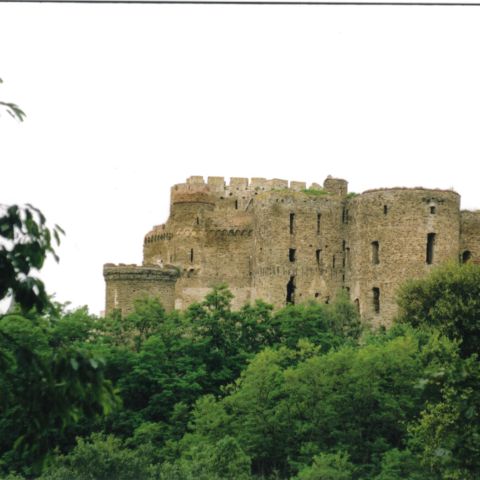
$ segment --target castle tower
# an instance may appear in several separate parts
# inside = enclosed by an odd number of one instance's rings
[[[132,311],[135,300],[147,297],[151,297],[160,299],[166,311],[174,309],[175,293],[175,283],[178,276],[178,270],[170,268],[147,267],[132,265],[121,265],[105,264],[103,272],[106,283],[106,314],[111,313],[116,310],[121,312],[124,316]]]
[[[375,325],[385,324],[391,321],[396,312],[396,291],[407,280],[424,276],[436,265],[458,258],[460,223],[459,207],[460,197],[456,192],[438,190],[395,188],[368,191],[356,197],[349,202],[349,276],[347,284],[350,289],[351,297],[359,306],[362,317]]]

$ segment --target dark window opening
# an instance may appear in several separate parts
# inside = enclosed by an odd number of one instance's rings
[[[432,264],[434,259],[434,249],[436,234],[434,233],[429,233],[427,236],[426,258],[426,263],[428,264]]]
[[[287,284],[286,288],[287,292],[286,297],[286,302],[287,306],[289,304],[294,305],[295,303],[295,287],[296,289],[295,282],[295,277],[291,276],[288,283]]]
[[[200,220],[198,216],[196,218],[196,224],[199,225],[200,224]]]
[[[388,212],[388,206],[386,205],[383,206],[383,212],[385,216]]]
[[[192,248],[190,251],[190,263],[193,263],[194,255],[194,251]]]
[[[347,224],[348,222],[348,210],[345,208],[343,208],[342,213],[342,223]]]
[[[354,300],[354,303],[358,313],[359,311],[360,313],[360,303],[358,298]]]
[[[380,289],[376,287],[375,286],[372,290],[373,294],[373,304],[374,312],[376,313],[380,313]]]
[[[320,234],[321,216],[321,215],[319,212],[317,215],[317,234]]]
[[[315,251],[317,265],[321,264],[320,263],[321,255],[321,250],[319,249],[317,249],[316,252]]]
[[[295,262],[296,258],[296,249],[292,248],[290,248],[289,251],[289,258],[290,262]]]
[[[316,297],[314,298],[318,298],[320,295],[319,291],[318,293],[317,291],[314,296]]]
[[[342,250],[345,251],[346,249],[346,242],[347,241],[343,240],[342,245]]]
[[[430,206],[430,212],[431,214],[435,214],[436,212],[436,207],[434,206]]]
[[[349,296],[350,292],[350,287],[345,287],[346,292]]]
[[[332,268],[335,268],[336,261],[335,254],[332,259]]]
[[[374,241],[371,243],[372,249],[372,262],[375,266],[376,265],[380,263],[379,258],[379,243],[378,241]]]
[[[342,265],[344,269],[346,265],[346,255],[344,255],[342,259]]]
[[[467,250],[463,252],[462,257],[462,263],[467,263],[472,257],[472,255],[470,251]]]
[[[235,209],[238,209],[238,200],[235,200]]]
[[[295,222],[295,213],[290,213],[290,227],[289,225],[290,230],[290,234],[294,234]]]

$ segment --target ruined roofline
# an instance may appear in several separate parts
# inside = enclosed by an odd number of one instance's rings
[[[386,192],[393,191],[407,191],[411,192],[415,191],[432,192],[447,193],[451,193],[456,195],[460,197],[459,193],[452,189],[428,188],[424,187],[420,187],[392,187],[380,188],[370,189],[363,191],[360,195],[372,193]]]

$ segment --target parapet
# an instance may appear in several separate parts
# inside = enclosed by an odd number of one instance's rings
[[[283,179],[268,179],[261,177],[252,177],[250,180],[245,177],[231,177],[228,183],[223,176],[209,176],[206,183],[203,176],[192,176],[187,179],[185,183],[174,185],[171,190],[172,196],[172,203],[206,201],[206,196],[210,195],[207,201],[212,202],[214,197],[224,193],[237,194],[241,192],[258,193],[265,191],[290,189],[298,192],[307,188],[307,183],[302,181],[290,181]],[[329,193],[343,197],[347,195],[347,188],[348,184],[346,180],[329,177],[325,181],[323,187]],[[312,183],[310,188],[315,189],[321,189],[322,187],[317,183]]]
[[[211,191],[219,191],[223,192],[225,189],[225,182],[224,177],[216,176],[209,176],[208,179],[208,187],[209,185]]]
[[[181,203],[204,203],[213,204],[215,203],[215,199],[211,192],[210,186],[205,184],[203,181],[203,177],[190,177],[187,181],[187,183],[174,185],[171,190],[171,200],[172,204]],[[195,182],[190,180],[195,179]]]
[[[348,190],[348,182],[343,179],[335,178],[328,176],[325,180],[323,185],[325,190],[330,193],[334,195],[342,197],[346,197]]]
[[[168,281],[175,282],[179,274],[178,269],[172,266],[163,267],[150,265],[149,266],[129,265],[121,264],[117,265],[110,263],[106,263],[103,268],[103,274],[106,281]]]

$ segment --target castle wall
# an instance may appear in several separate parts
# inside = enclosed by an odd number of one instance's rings
[[[459,249],[459,195],[449,191],[418,189],[400,189],[393,189],[368,191],[350,201],[348,207],[349,240],[348,245],[348,265],[349,273],[346,284],[349,289],[351,298],[358,303],[362,317],[377,326],[391,321],[397,311],[395,299],[398,287],[408,279],[421,277],[429,272],[432,267],[446,261],[457,258]],[[427,257],[428,244],[430,249],[430,258]]]
[[[476,263],[480,263],[480,211],[462,211],[461,214],[460,248],[460,261],[464,262],[468,261],[472,261]]]
[[[298,303],[310,300],[327,301],[341,288],[343,278],[342,248],[343,230],[338,221],[341,216],[342,202],[330,195],[309,195],[304,193],[288,190],[266,192],[256,199],[253,209],[254,217],[254,282],[255,296],[280,307],[288,303]]]
[[[223,177],[194,177],[172,187],[170,216],[165,224],[156,226],[145,236],[143,267],[104,267],[107,286],[107,312],[116,307],[128,311],[134,298],[143,294],[158,295],[167,308],[185,309],[193,301],[201,301],[214,285],[226,283],[234,295],[234,309],[254,299],[262,299],[279,308],[287,304],[311,301],[328,302],[341,290],[345,290],[357,305],[364,320],[376,326],[388,324],[396,314],[396,291],[407,279],[425,276],[435,265],[461,257],[466,251],[473,260],[480,259],[480,212],[459,212],[460,197],[454,191],[398,188],[371,190],[350,198],[346,180],[328,177],[322,187],[316,183],[307,189],[305,182],[258,178],[231,178],[228,184]]]
[[[173,269],[166,269],[158,267],[145,267],[133,265],[121,265],[105,264],[103,272],[106,283],[106,306],[105,311],[107,315],[112,313],[116,310],[120,311],[123,315],[130,313],[133,309],[134,301],[141,298],[150,297],[158,298],[162,303],[167,311],[174,309],[175,297],[175,284],[178,274],[177,270]]]

